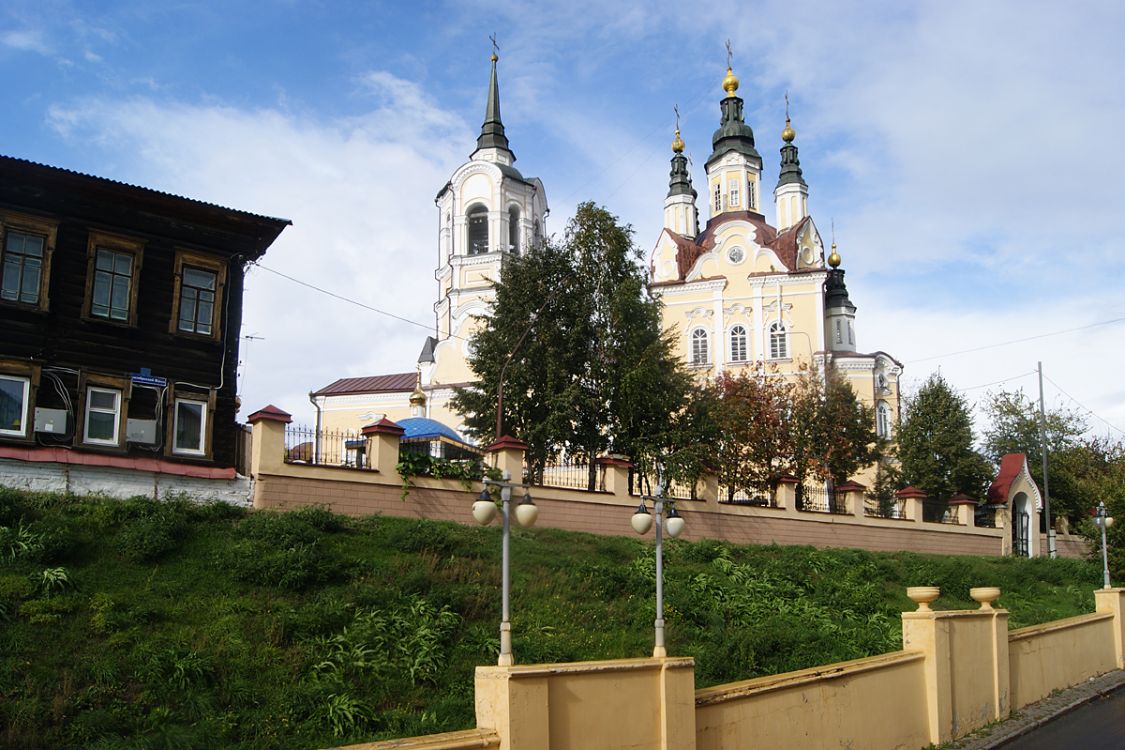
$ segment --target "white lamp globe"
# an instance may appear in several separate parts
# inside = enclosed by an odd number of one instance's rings
[[[472,514],[475,520],[481,525],[488,525],[496,515],[497,509],[495,503],[491,500],[479,499],[472,505]]]
[[[635,532],[642,535],[648,532],[653,524],[653,518],[644,507],[643,503],[631,517],[631,525]]]
[[[672,538],[678,537],[683,530],[685,523],[684,519],[673,511],[666,520],[666,528],[669,536]]]
[[[524,527],[530,527],[534,525],[537,519],[539,510],[537,506],[530,502],[525,502],[518,504],[515,511],[517,522]]]

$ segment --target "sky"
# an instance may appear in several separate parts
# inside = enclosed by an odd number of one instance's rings
[[[498,36],[502,117],[521,172],[543,179],[551,211],[546,231],[560,234],[579,201],[594,200],[634,227],[637,245],[648,255],[661,229],[676,105],[698,188],[718,120],[729,38],[747,117],[765,162],[764,187],[776,183],[787,90],[813,217],[827,240],[834,229],[857,315],[858,349],[887,351],[905,364],[902,383],[908,393],[937,371],[979,408],[991,390],[1020,388],[1037,396],[1036,362],[1042,362],[1047,407],[1078,410],[1095,434],[1125,437],[1125,310],[1122,263],[1125,258],[1125,89],[1118,80],[1125,67],[1125,3],[943,0],[936,2],[749,0],[738,3],[638,1],[279,2],[88,2],[7,0],[0,9],[0,72],[6,88],[0,127],[0,153],[293,221],[247,279],[239,384],[244,416],[269,402],[308,420],[308,393],[341,377],[411,371],[434,317],[438,190],[473,150],[484,112],[492,34]]]

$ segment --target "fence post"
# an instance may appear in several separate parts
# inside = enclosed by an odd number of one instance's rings
[[[485,448],[485,452],[491,456],[494,467],[503,472],[508,472],[513,482],[522,482],[524,475],[524,454],[527,448],[527,444],[509,435],[505,435]]]
[[[383,474],[394,475],[399,460],[400,437],[405,433],[405,429],[389,419],[384,418],[377,422],[363,427],[361,431],[366,441],[365,451],[369,468]]]
[[[784,475],[778,479],[776,498],[778,505],[785,510],[786,514],[793,515],[798,515],[798,510],[796,506],[796,491],[798,480],[794,477],[790,475]]]
[[[633,465],[628,459],[611,456],[603,456],[595,459],[595,463],[599,466],[602,476],[602,484],[604,491],[615,496],[624,498],[628,500],[629,492],[628,479],[629,471]]]
[[[835,488],[838,495],[843,494],[846,503],[845,507],[849,509],[851,515],[862,520],[865,516],[865,510],[864,495],[866,486],[858,482],[850,480],[839,485]]]
[[[293,420],[290,414],[271,404],[249,415],[246,420],[252,426],[250,471],[252,477],[280,469],[285,463],[285,426]]]
[[[912,486],[909,486],[896,492],[896,497],[904,502],[904,506],[905,516],[907,520],[918,522],[922,522],[924,517],[923,512],[924,502],[927,497],[924,491]]]
[[[1108,612],[1114,614],[1114,649],[1117,669],[1125,668],[1125,588],[1104,588],[1095,590],[1095,612]]]
[[[949,504],[955,511],[956,515],[956,519],[959,524],[971,527],[975,527],[975,510],[977,503],[975,500],[962,493],[958,493],[949,499]]]
[[[719,500],[719,480],[717,471],[712,468],[706,468],[699,478],[697,486],[701,489],[697,498],[709,504],[716,504]]]

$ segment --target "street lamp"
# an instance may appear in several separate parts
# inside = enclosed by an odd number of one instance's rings
[[[669,536],[676,539],[682,531],[685,524],[684,519],[676,512],[673,499],[665,500],[663,482],[659,468],[657,474],[657,491],[654,497],[642,496],[640,504],[631,519],[631,525],[637,533],[643,535],[653,526],[654,517],[656,530],[655,543],[656,565],[656,618],[654,623],[655,637],[653,657],[658,658],[666,657],[664,625],[663,582],[663,529],[666,522]],[[653,500],[654,514],[650,515],[645,503],[646,499]],[[666,504],[667,506],[667,520],[663,517]]]
[[[1101,542],[1103,562],[1103,587],[1107,589],[1111,588],[1110,578],[1108,566],[1106,531],[1108,527],[1112,526],[1114,521],[1113,517],[1108,516],[1106,507],[1104,501],[1101,501],[1095,510],[1094,523],[1100,528],[1101,534]]]
[[[498,662],[498,666],[511,666],[514,662],[512,652],[509,599],[510,587],[510,567],[509,560],[510,538],[510,507],[513,488],[520,487],[524,490],[523,500],[517,505],[515,512],[516,519],[520,526],[529,527],[535,524],[538,514],[538,508],[534,505],[527,485],[512,483],[510,472],[504,472],[501,480],[483,479],[484,486],[477,501],[473,503],[472,512],[475,520],[482,525],[488,525],[496,515],[496,505],[488,491],[489,485],[499,487],[501,496],[502,528],[502,619],[500,627],[500,652]]]

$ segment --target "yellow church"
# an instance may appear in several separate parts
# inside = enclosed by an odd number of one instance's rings
[[[728,371],[766,371],[794,377],[809,368],[835,368],[874,411],[878,435],[889,438],[899,412],[900,363],[884,352],[861,353],[857,347],[856,307],[847,294],[840,256],[834,245],[826,263],[822,238],[808,211],[809,188],[803,177],[789,117],[781,134],[780,177],[774,191],[776,226],[769,225],[762,211],[762,162],[751,127],[744,122],[738,79],[728,66],[712,152],[705,165],[709,219],[700,232],[697,198],[678,128],[673,141],[669,189],[664,205],[664,224],[650,258],[650,288],[662,300],[664,327],[676,331],[680,357],[703,379]],[[462,418],[448,406],[455,387],[472,381],[467,359],[471,338],[494,296],[493,284],[507,255],[525,252],[544,236],[549,209],[542,181],[521,174],[501,121],[496,57],[493,53],[484,120],[475,150],[437,193],[440,221],[435,335],[427,337],[414,371],[340,379],[309,394],[318,411],[318,426],[325,431],[352,431],[384,418],[406,424],[409,438],[435,435],[457,442],[463,434]]]

